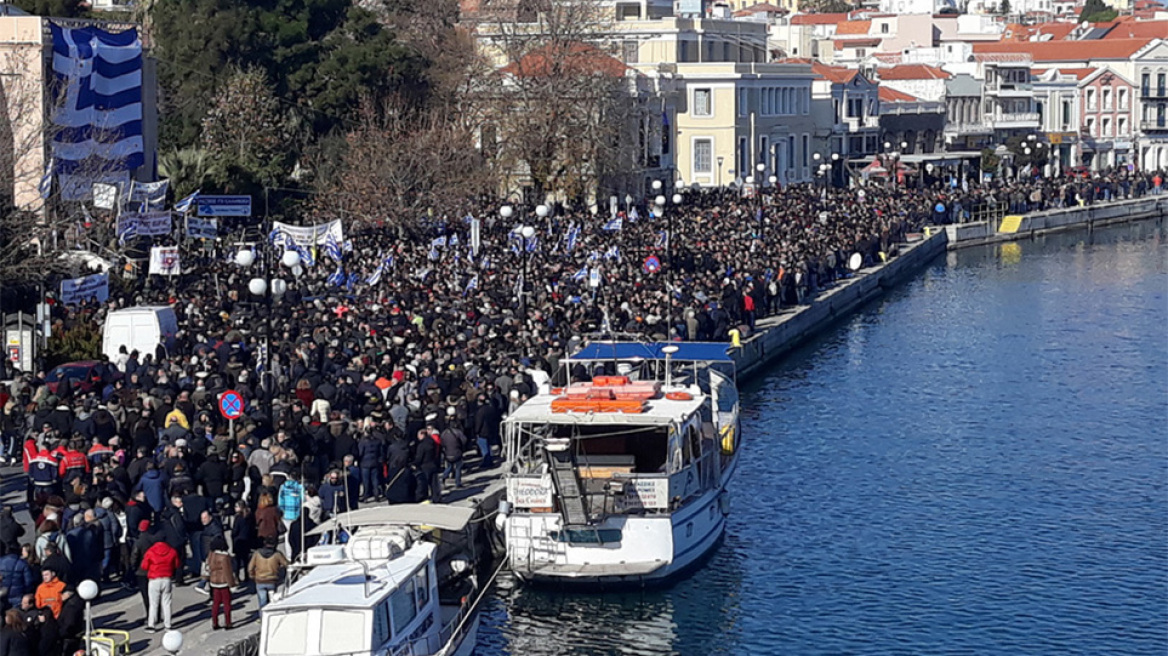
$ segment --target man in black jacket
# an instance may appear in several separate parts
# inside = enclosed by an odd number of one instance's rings
[[[438,435],[428,427],[417,432],[417,442],[413,464],[418,476],[418,491],[419,497],[425,496],[424,500],[428,499],[432,503],[437,503],[441,501],[441,484],[439,478],[439,473],[441,469],[441,459],[438,441]]]

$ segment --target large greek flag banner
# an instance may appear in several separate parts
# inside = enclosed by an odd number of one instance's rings
[[[53,46],[52,68],[60,95],[52,119],[57,130],[53,137],[52,150],[56,174],[80,173],[85,168],[96,169],[93,173],[133,170],[144,164],[142,85],[143,49],[136,29],[112,33],[93,27],[66,28],[50,22]]]

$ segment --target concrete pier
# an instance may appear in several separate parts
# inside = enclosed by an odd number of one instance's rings
[[[1015,218],[1015,222],[1004,220],[987,221],[945,226],[949,251],[971,246],[1028,239],[1045,234],[1081,228],[1093,228],[1139,220],[1162,217],[1168,212],[1168,194],[1129,200],[1095,204],[1090,206],[1058,209],[1024,214]]]

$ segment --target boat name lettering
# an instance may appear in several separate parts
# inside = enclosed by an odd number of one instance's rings
[[[513,503],[516,508],[549,508],[553,506],[553,492],[550,476],[524,478],[514,477],[508,480],[507,496]]]
[[[659,509],[669,509],[669,484],[668,479],[659,477],[653,478],[631,478],[624,481],[623,507],[627,509],[636,508]]]

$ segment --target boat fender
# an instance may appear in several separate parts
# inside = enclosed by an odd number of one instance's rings
[[[681,401],[688,401],[693,399],[693,395],[687,392],[676,391],[674,392],[670,392],[665,395],[666,399],[670,400]]]
[[[735,431],[733,426],[727,426],[722,429],[721,448],[723,455],[733,455],[736,448]]]
[[[728,492],[723,491],[719,496],[719,506],[724,516],[728,516],[730,513],[731,505],[730,500],[730,496]]]

